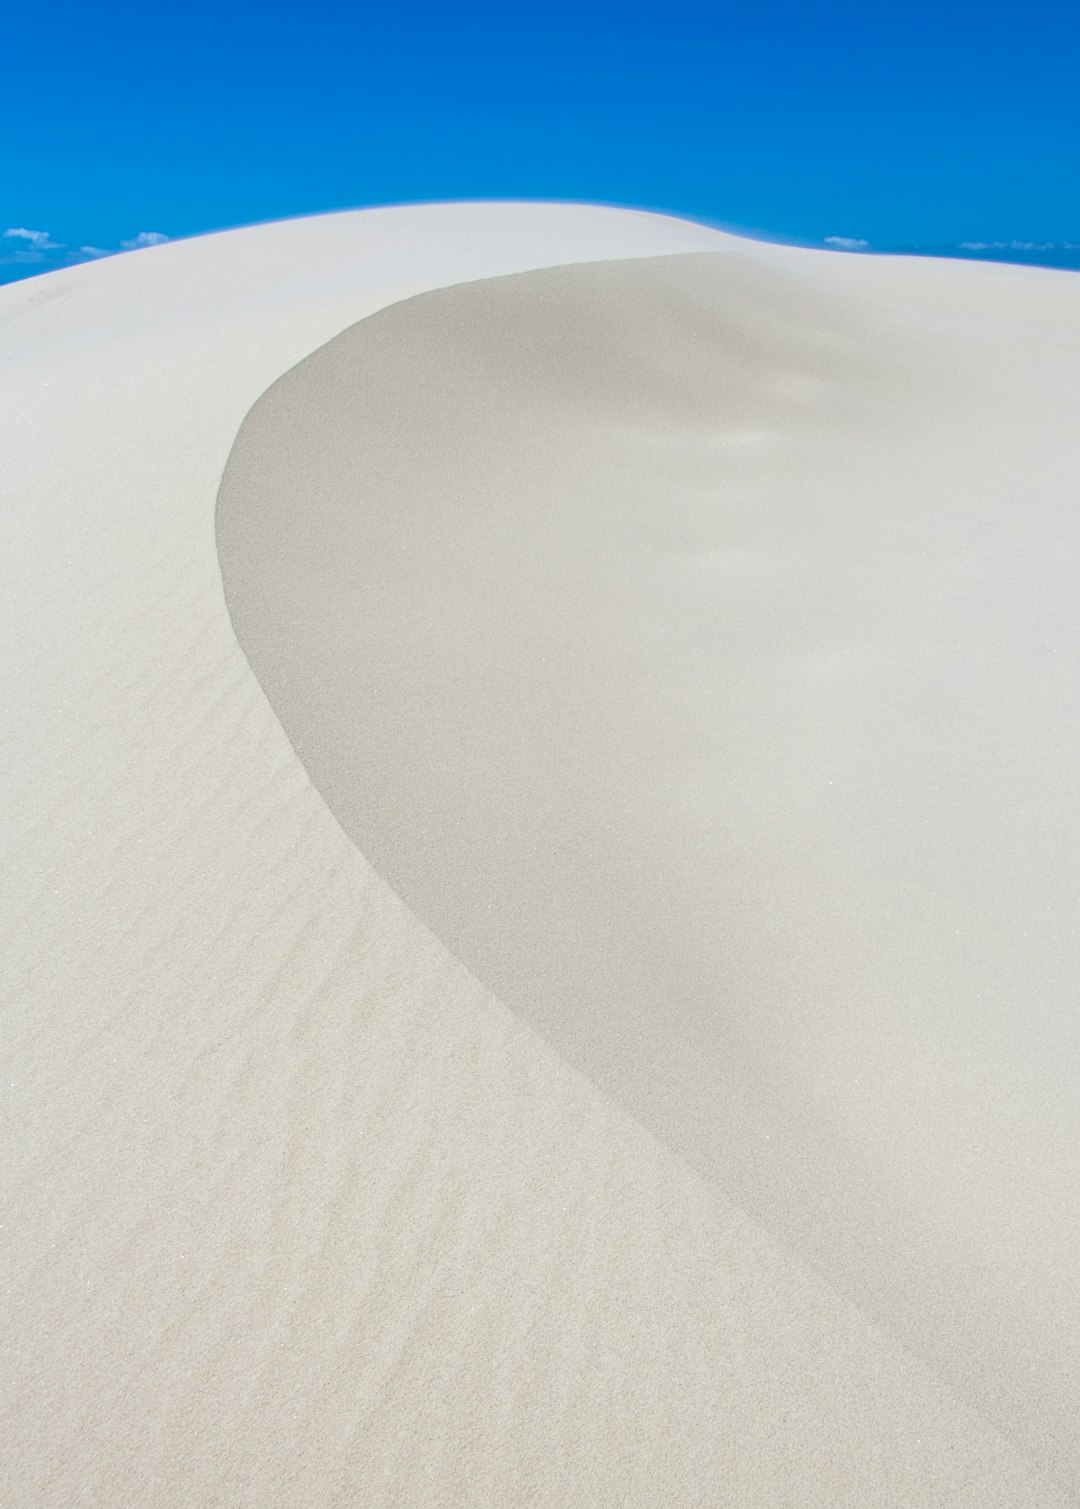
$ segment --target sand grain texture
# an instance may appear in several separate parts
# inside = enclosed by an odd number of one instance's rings
[[[2,290],[4,692],[5,1384],[0,1495],[11,1504],[1051,1505],[1076,1495],[1075,1383],[1066,1369],[1073,1266],[1062,1245],[1076,1192],[1067,883],[1076,809],[1061,776],[1075,747],[1071,468],[1080,303],[1068,278],[979,268],[933,271],[744,245],[698,225],[590,207],[473,205],[362,212],[180,243]],[[906,731],[915,784],[900,812],[884,811],[881,782],[824,809],[822,750],[844,755],[848,789]],[[904,899],[945,862],[894,842],[913,812],[948,815],[956,853],[925,911]],[[953,908],[960,872],[981,892],[950,918],[971,945],[881,950],[882,938]],[[967,760],[977,719],[1004,709],[988,770]],[[795,710],[796,746],[779,768],[767,739]],[[784,502],[797,474],[815,511],[813,529]],[[787,590],[764,638],[760,607],[783,569]],[[856,529],[871,527],[860,594],[852,587]],[[883,641],[903,703],[881,705]],[[875,1270],[865,1248],[885,1229],[898,1246]],[[1018,908],[1055,919],[1022,945]],[[772,1153],[750,1135],[753,1105],[766,1106]],[[872,726],[853,746],[848,718],[861,698]],[[902,679],[938,655],[943,685]],[[847,1084],[858,1064],[876,1075],[861,1099]],[[213,511],[225,462],[219,563]],[[822,580],[839,595],[823,629]],[[739,396],[718,419],[716,383]],[[723,936],[701,948],[719,904]],[[837,635],[858,664],[837,670]]]

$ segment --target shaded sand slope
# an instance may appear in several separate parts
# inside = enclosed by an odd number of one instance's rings
[[[2,696],[3,1121],[0,1498],[5,1505],[637,1505],[1044,1505],[1064,1503],[1020,1449],[707,1181],[506,1008],[402,903],[341,830],[312,786],[238,646],[223,601],[212,515],[221,472],[245,413],[276,376],[352,322],[424,289],[556,263],[729,247],[727,237],[663,218],[582,207],[477,205],[372,212],[264,227],[160,248],[0,290]]]
[[[1076,915],[1080,876],[1080,494],[1080,281],[960,266],[731,248],[697,255],[541,271],[425,295],[354,327],[279,381],[245,421],[222,485],[218,532],[228,602],[246,653],[316,784],[362,851],[444,943],[553,1046],[901,1340],[1075,1491],[1080,1490],[1080,1073]]]

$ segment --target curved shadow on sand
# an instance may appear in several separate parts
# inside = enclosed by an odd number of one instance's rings
[[[1012,799],[1023,739],[992,765],[982,757],[1031,664],[1002,672],[993,600],[964,617],[983,488],[978,462],[956,465],[980,418],[976,357],[942,339],[907,334],[869,301],[824,294],[737,253],[708,253],[533,272],[421,295],[352,327],[274,384],[245,420],[220,487],[217,536],[227,601],[239,639],[282,724],[336,818],[408,905],[478,976],[556,1048],[937,1369],[1003,1429],[1030,1447],[1048,1413],[1066,1420],[1069,1359],[1054,1320],[1078,1305],[1067,1283],[1071,1220],[1032,1200],[1023,1169],[1042,1155],[1043,1122],[1015,1109],[1032,1088],[999,1025],[1042,944],[1006,966],[998,944],[1003,919],[1018,933],[1029,911],[981,861],[993,844],[1028,878],[1042,858]],[[1016,1281],[1035,1266],[1042,1286],[1034,1300]],[[1069,1094],[1053,1068],[1038,1094]]]

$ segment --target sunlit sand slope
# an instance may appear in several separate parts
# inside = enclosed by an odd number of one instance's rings
[[[106,261],[0,291],[2,696],[4,1171],[0,1500],[15,1505],[793,1505],[1047,1505],[1067,1502],[1042,1469],[1063,1436],[1049,1413],[1043,1442],[992,1419],[821,1269],[799,1207],[765,1188],[761,1213],[633,1100],[637,1048],[606,1069],[537,1013],[507,975],[507,1003],[471,967],[451,908],[410,908],[336,820],[307,774],[324,778],[279,692],[269,702],[229,623],[213,526],[218,484],[245,414],[277,377],[348,326],[416,293],[557,264],[734,249],[730,237],[660,217],[579,206],[467,205],[377,211],[255,228]],[[385,787],[402,839],[377,860],[416,854],[406,829],[422,769]],[[265,559],[222,534],[230,593]],[[302,486],[312,507],[342,470],[337,440]],[[612,410],[585,370],[576,403],[608,435]],[[671,431],[665,414],[639,415],[617,388],[614,423]],[[497,582],[473,606],[504,633],[506,586]],[[1064,296],[1039,279],[1033,296],[1060,336]],[[989,1017],[986,1100],[999,1096],[997,1017]],[[863,264],[822,258],[820,275],[847,288]],[[585,957],[580,933],[558,938],[568,982]],[[641,651],[611,602],[612,655]],[[510,752],[493,747],[491,800],[504,800]],[[1031,1147],[1030,1100],[1016,1101],[1017,1147]],[[778,1035],[765,1018],[756,1077],[761,1084]],[[557,390],[538,394],[538,425],[567,406]],[[402,499],[400,471],[386,475],[387,528]],[[402,427],[401,468],[431,444]],[[642,723],[657,680],[668,675],[661,657],[644,674]],[[432,896],[455,857],[431,847]],[[537,604],[525,593],[517,633],[528,640]],[[400,580],[386,575],[387,616],[398,614]],[[1033,446],[1030,486],[1039,499],[1043,447]],[[494,380],[481,342],[477,400]],[[307,621],[295,622],[289,655],[303,653]],[[383,728],[376,765],[385,771],[394,740]],[[527,493],[497,502],[527,520]],[[910,1125],[886,1096],[882,1124]],[[400,719],[414,718],[412,689],[401,686]],[[543,790],[522,770],[523,803]],[[640,928],[656,933],[647,889]],[[656,773],[686,746],[679,733]],[[614,700],[612,735],[628,726]],[[475,754],[455,755],[470,780]]]

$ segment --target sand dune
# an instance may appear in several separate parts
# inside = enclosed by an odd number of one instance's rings
[[[19,1504],[1051,1505],[1080,1498],[1076,1355],[1075,756],[1078,750],[1075,486],[1080,287],[1065,273],[818,254],[745,242],[665,217],[581,206],[461,205],[362,212],[182,242],[0,290],[4,444],[5,974],[6,1127],[4,1501]]]

